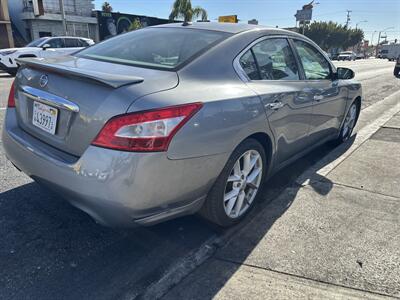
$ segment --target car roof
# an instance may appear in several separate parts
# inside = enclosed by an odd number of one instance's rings
[[[297,33],[287,30],[259,25],[254,25],[242,23],[230,23],[208,22],[193,22],[185,26],[184,23],[171,23],[153,26],[151,27],[158,27],[181,28],[188,28],[218,31],[235,34],[246,31],[257,30],[263,30],[267,33],[273,34],[298,35]]]
[[[47,36],[42,38],[46,38],[70,38],[81,39],[88,40],[92,40],[92,39],[84,37],[70,36]]]

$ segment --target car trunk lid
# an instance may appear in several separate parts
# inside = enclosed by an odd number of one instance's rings
[[[68,56],[59,58],[20,60],[21,70],[17,75],[16,88],[16,101],[18,121],[21,128],[42,141],[72,155],[81,156],[99,132],[107,120],[116,115],[125,113],[130,105],[137,99],[145,95],[176,87],[178,83],[178,77],[175,72],[141,68]],[[39,104],[40,108],[44,105],[50,106],[52,114],[56,115],[55,132],[46,131],[34,124],[33,118]]]

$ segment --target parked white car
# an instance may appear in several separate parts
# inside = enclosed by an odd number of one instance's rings
[[[15,75],[19,66],[16,60],[17,58],[36,57],[43,57],[41,58],[67,55],[73,53],[79,50],[94,44],[93,40],[87,38],[75,37],[43,37],[29,43],[26,47],[18,48],[0,49],[0,68],[11,75]]]
[[[356,60],[356,54],[354,52],[350,51],[342,51],[344,52],[340,52],[338,56],[338,60],[340,61],[341,60],[345,61],[346,60],[351,61]]]

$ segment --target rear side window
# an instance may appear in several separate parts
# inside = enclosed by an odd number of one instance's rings
[[[267,39],[257,44],[252,48],[259,67],[261,79],[266,80],[299,80],[298,68],[294,56],[286,39]]]
[[[299,80],[299,74],[297,64],[295,58],[287,40],[282,38],[278,38],[274,39],[267,39],[258,43],[255,45],[241,57],[240,62],[243,69],[251,80]]]
[[[80,39],[79,42],[80,42],[80,46],[82,47],[86,47],[90,45],[86,40]]]
[[[65,47],[70,48],[72,48],[81,47],[80,43],[78,39],[68,38],[66,38],[65,41]]]
[[[217,43],[231,35],[224,32],[211,31],[182,28],[146,28],[115,37],[81,51],[77,56],[86,58],[118,63],[135,65],[145,67],[152,67],[166,69],[173,69],[189,61],[190,59],[206,50]]]
[[[255,61],[254,56],[251,50],[248,50],[240,59],[240,64],[243,69],[249,78],[249,79],[254,80],[258,80],[261,78],[260,77],[257,66]]]

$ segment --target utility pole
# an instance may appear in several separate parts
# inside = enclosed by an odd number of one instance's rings
[[[350,15],[352,11],[351,10],[347,10],[347,12],[346,25],[345,25],[347,29],[348,27],[348,26],[351,20],[351,16]]]
[[[65,37],[67,34],[67,27],[65,14],[64,5],[64,0],[59,0],[60,12],[61,12],[62,24]]]

